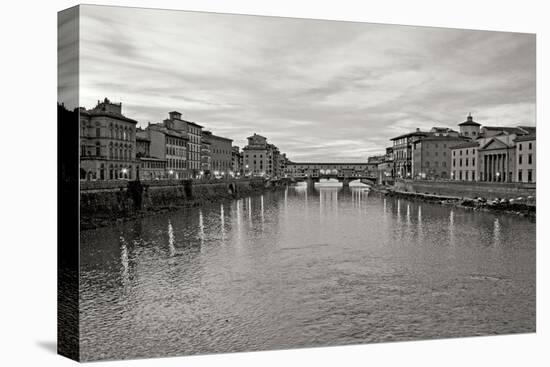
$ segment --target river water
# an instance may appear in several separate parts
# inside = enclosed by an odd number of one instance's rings
[[[198,208],[164,214],[111,227],[85,231],[81,235],[80,305],[81,309],[81,356],[83,360],[131,358],[349,344],[448,337],[535,332],[535,223],[525,218],[391,198],[359,189],[307,189],[290,187],[286,190]]]

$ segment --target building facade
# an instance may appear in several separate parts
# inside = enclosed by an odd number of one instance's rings
[[[203,130],[201,140],[201,166],[200,177],[210,177],[212,168],[211,145],[210,141],[211,133],[210,131]]]
[[[228,177],[233,172],[232,151],[232,139],[230,139],[212,134],[210,134],[210,144],[211,158],[212,170],[215,175]]]
[[[136,143],[135,134],[137,121],[126,117],[122,113],[122,103],[112,103],[106,98],[102,101],[98,101],[97,105],[90,111],[80,107],[80,179],[89,180],[135,179],[138,165],[136,158]]]
[[[529,183],[536,183],[536,134],[529,134],[523,136],[517,137],[514,141],[516,145],[516,177],[518,182]]]
[[[413,152],[413,144],[418,140],[429,135],[429,133],[420,131],[421,130],[417,128],[415,132],[404,134],[391,139],[393,143],[392,149],[393,153],[394,173],[396,177],[405,178],[411,178],[413,174],[412,168]]]
[[[183,179],[190,178],[192,173],[188,170],[187,137],[185,133],[171,128],[164,123],[158,124],[150,124],[147,128],[150,140],[150,156],[166,161],[165,166],[166,173],[165,176],[168,179]]]
[[[166,160],[150,156],[150,146],[151,142],[149,136],[149,130],[144,130],[139,127],[136,131],[136,158],[138,161],[138,172],[137,177],[141,180],[158,180],[166,178]]]
[[[239,146],[232,146],[232,168],[234,175],[239,176],[240,176],[244,175],[243,166],[243,155],[241,151],[240,150]]]
[[[475,141],[466,141],[458,144],[451,147],[451,157],[452,161],[451,164],[452,168],[451,175],[451,179],[458,181],[479,181],[478,156],[479,142]]]
[[[267,138],[257,134],[255,134],[247,138],[249,144],[243,148],[244,171],[246,176],[262,176],[266,174],[268,163],[268,156],[267,158],[268,149]]]
[[[182,119],[182,114],[177,111],[169,112],[169,118],[163,121],[165,126],[170,129],[186,135],[187,140],[186,144],[188,176],[191,178],[199,177],[202,164],[202,146],[201,142],[202,134],[202,126],[196,123]]]
[[[413,157],[412,162],[412,178],[417,179],[449,179],[451,176],[451,156],[450,147],[464,141],[463,139],[454,135],[449,136],[439,135],[434,135],[422,137],[414,142],[412,152]]]

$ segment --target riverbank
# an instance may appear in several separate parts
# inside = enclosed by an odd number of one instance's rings
[[[399,190],[394,187],[382,186],[374,186],[373,190],[392,197],[401,197],[410,200],[416,200],[444,205],[451,205],[467,209],[476,210],[501,212],[536,219],[536,202],[532,199],[521,197],[514,199],[495,198],[490,200],[480,197],[475,198],[454,196],[414,192]]]
[[[285,186],[281,182],[258,179],[242,179],[238,180],[195,181],[191,180],[169,181],[124,181],[102,182],[81,182],[80,197],[80,230],[86,230],[111,225],[116,223],[165,212],[200,206],[212,203],[235,199],[268,191],[276,190]]]

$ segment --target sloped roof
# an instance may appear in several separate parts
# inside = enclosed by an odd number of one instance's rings
[[[525,141],[529,141],[536,140],[536,135],[534,134],[527,134],[529,135],[524,135],[516,137],[514,140],[516,142]]]
[[[503,148],[509,148],[513,146],[511,145],[509,145],[504,142],[500,140],[495,138],[491,138],[490,140],[485,143],[481,148],[480,146],[480,150],[488,149],[489,146],[493,144],[495,144],[500,146]]]
[[[467,141],[451,146],[450,149],[457,149],[468,148],[479,147],[479,143],[475,141]]]
[[[483,129],[495,131],[500,131],[509,134],[514,134],[523,135],[527,132],[518,127],[507,127],[489,126],[483,126]]]
[[[389,139],[392,141],[407,137],[414,136],[427,136],[431,134],[429,132],[415,131],[413,132],[408,133]]]
[[[133,123],[137,123],[137,121],[129,118],[119,113],[111,111],[105,111],[100,109],[96,109],[86,110],[84,108],[80,108],[79,111],[81,115],[90,116],[90,117],[95,116],[99,117],[101,116],[114,118],[119,120]]]
[[[467,120],[457,125],[462,126],[480,126],[482,125],[474,121],[472,116],[470,114],[467,118]]]
[[[536,134],[536,127],[534,126],[519,126],[517,127],[525,131],[529,134]]]

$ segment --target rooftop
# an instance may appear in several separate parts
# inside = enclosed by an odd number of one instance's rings
[[[461,143],[451,146],[450,149],[457,149],[468,148],[479,147],[479,143],[474,141],[469,141]]]
[[[390,139],[392,141],[397,140],[403,138],[414,136],[426,136],[431,134],[428,132],[423,132],[418,129],[416,131],[404,134]]]
[[[483,129],[487,130],[500,131],[504,132],[508,134],[513,134],[524,135],[528,132],[519,127],[508,127],[488,126],[483,126]]]
[[[527,134],[529,135],[524,135],[516,137],[514,140],[516,142],[527,141],[531,141],[536,140],[536,135],[534,134]]]
[[[482,125],[478,123],[474,121],[473,122],[473,117],[469,114],[466,121],[463,122],[457,125],[462,126],[480,126]]]

